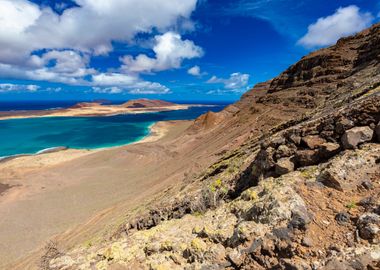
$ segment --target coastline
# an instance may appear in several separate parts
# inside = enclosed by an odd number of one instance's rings
[[[0,164],[16,159],[24,157],[35,157],[43,155],[47,155],[60,152],[64,153],[80,152],[88,154],[110,149],[113,149],[135,144],[139,144],[158,141],[166,135],[169,131],[171,125],[176,122],[183,121],[190,121],[188,120],[169,120],[167,121],[159,121],[152,124],[148,127],[149,131],[148,134],[142,137],[135,141],[125,144],[118,145],[106,147],[87,149],[70,148],[65,146],[61,146],[53,147],[42,149],[34,153],[23,153],[7,156],[0,157]]]
[[[91,150],[82,150],[70,149],[47,153],[17,157],[0,163],[0,172],[2,176],[3,191],[0,197],[0,213],[4,218],[0,226],[0,250],[8,251],[0,254],[0,268],[28,255],[32,251],[44,246],[47,240],[56,235],[62,233],[84,222],[93,215],[124,200],[131,203],[141,196],[141,190],[148,194],[155,194],[161,187],[162,181],[158,180],[158,176],[166,178],[165,171],[157,175],[157,169],[162,167],[161,161],[172,158],[170,152],[162,150],[172,146],[172,141],[180,136],[191,125],[192,121],[184,120],[158,122],[154,123],[150,128],[149,134],[140,140],[127,145]],[[25,213],[31,213],[29,221],[25,223]]]
[[[118,105],[94,105],[90,107],[80,108],[63,108],[51,109],[24,111],[26,110],[14,111],[0,111],[0,121],[4,120],[21,119],[39,118],[48,117],[103,117],[120,115],[129,114],[136,114],[153,113],[169,111],[186,110],[192,107],[214,107],[219,105],[205,104],[176,104],[176,105],[156,107],[138,108],[125,108]]]
[[[167,111],[186,110],[191,107],[202,106],[204,105],[195,105],[188,104],[184,105],[178,105],[158,107],[142,108],[126,108],[115,105],[107,105],[109,106],[101,105],[94,105],[90,107],[78,108],[55,109],[51,109],[34,111],[8,111],[0,112],[0,120],[23,119],[49,117],[103,117],[127,114],[139,114],[161,112]]]

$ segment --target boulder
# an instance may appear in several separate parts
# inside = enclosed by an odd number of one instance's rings
[[[295,158],[297,162],[300,166],[307,166],[314,165],[318,164],[321,158],[318,151],[316,150],[301,150],[296,152]]]
[[[318,181],[329,187],[342,191],[347,190],[357,190],[360,185],[366,180],[368,179],[368,175],[379,172],[379,166],[377,165],[377,161],[380,157],[380,145],[374,144],[372,145],[366,145],[361,149],[357,149],[353,151],[344,151],[341,155],[337,155],[331,159],[325,164],[317,177]]]
[[[358,145],[362,143],[371,141],[373,136],[373,131],[370,127],[366,126],[362,127],[356,127],[346,131],[342,137],[342,143],[344,148],[347,149],[355,149]]]
[[[357,223],[357,229],[358,227],[360,237],[366,240],[373,241],[380,236],[380,216],[374,213],[366,213],[361,216],[360,217]]]
[[[326,159],[330,158],[334,156],[339,153],[340,149],[340,145],[336,143],[325,143],[320,146],[320,153],[321,157],[325,158]]]
[[[280,175],[286,174],[290,172],[294,171],[294,167],[295,167],[293,162],[292,162],[290,158],[283,158],[279,160],[278,160],[275,166],[275,171],[277,175],[282,176]]]
[[[322,145],[322,144],[326,143],[326,140],[316,135],[311,135],[313,136],[307,136],[302,138],[302,142],[309,148],[311,149],[315,149]]]

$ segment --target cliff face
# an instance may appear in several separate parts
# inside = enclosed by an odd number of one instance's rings
[[[334,46],[311,53],[273,80],[260,84],[242,96],[241,100],[217,114],[211,113],[201,116],[185,133],[182,142],[194,140],[210,146],[204,156],[208,158],[217,157],[214,164],[198,173],[196,177],[183,183],[181,190],[177,194],[162,195],[148,208],[127,217],[112,238],[86,247],[78,247],[71,250],[61,250],[55,246],[49,246],[40,264],[46,269],[330,269],[380,269],[380,263],[380,103],[380,25],[375,25],[355,36],[342,39]]]

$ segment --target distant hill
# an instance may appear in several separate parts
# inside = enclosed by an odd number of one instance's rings
[[[135,99],[137,100],[131,100],[121,105],[122,106],[128,108],[146,108],[159,107],[176,106],[177,104],[161,100],[140,99]]]

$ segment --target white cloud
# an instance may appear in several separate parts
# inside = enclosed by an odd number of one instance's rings
[[[22,91],[33,92],[37,91],[40,87],[41,86],[35,85],[31,85],[33,84],[27,85],[20,84],[2,83],[4,84],[0,84],[0,92],[20,92]]]
[[[126,42],[131,40],[139,32],[149,32],[154,28],[163,31],[175,25],[180,18],[189,18],[191,13],[196,7],[196,0],[111,0],[104,1],[96,0],[77,0],[78,7],[65,10],[62,15],[57,14],[48,7],[42,8],[26,0],[0,0],[0,63],[19,63],[26,59],[33,51],[41,49],[70,49],[97,54],[104,54],[112,51],[112,41]]]
[[[200,67],[196,65],[197,66],[193,66],[193,67],[187,70],[188,74],[195,76],[202,76],[208,74],[205,72],[201,72],[201,71]]]
[[[138,75],[139,71],[148,72],[180,67],[183,60],[198,57],[202,54],[202,49],[189,40],[182,40],[180,35],[170,31],[182,29],[191,30],[192,26],[190,15],[196,6],[197,0],[110,0],[105,1],[97,0],[76,0],[77,7],[64,10],[61,15],[56,13],[49,7],[41,7],[27,0],[0,0],[0,78],[56,82],[72,85],[98,87],[108,92],[126,91],[144,93],[170,93],[169,89],[161,84],[142,80]],[[129,67],[122,66],[125,74],[115,73],[102,73],[90,67],[91,57],[101,54],[105,55],[113,50],[112,42],[132,43],[137,33],[150,33],[154,31],[166,34],[156,35],[153,50],[157,57],[151,58],[142,54],[135,59],[130,59],[133,66]],[[36,52],[44,51],[42,55]]]
[[[101,93],[105,93],[116,94],[120,93],[143,94],[166,94],[170,93],[170,89],[165,86],[155,82],[151,82],[142,80],[137,76],[117,73],[111,73],[107,74],[103,73],[92,76],[92,83],[94,92]]]
[[[49,92],[58,92],[62,91],[62,87],[49,87],[45,89]]]
[[[301,38],[297,43],[306,47],[310,47],[325,46],[334,44],[339,38],[348,36],[356,33],[370,26],[373,20],[373,16],[369,12],[363,13],[356,5],[351,5],[351,6],[340,8],[332,15],[325,17],[320,18],[313,24],[308,27],[308,31],[306,35]]]
[[[130,90],[128,93],[133,94],[167,94],[171,93],[170,89],[158,83],[154,83],[144,82],[138,87],[136,87]]]
[[[250,76],[249,74],[236,73],[232,73],[228,79],[219,78],[215,76],[211,77],[207,82],[207,83],[212,84],[224,84],[224,88],[230,90],[240,90],[248,85],[249,80]]]
[[[135,58],[129,55],[123,57],[121,60],[124,64],[122,67],[123,70],[129,72],[142,72],[163,71],[163,70],[180,68],[183,60],[201,57],[203,54],[203,50],[199,47],[189,40],[182,40],[181,36],[177,33],[171,32],[155,36],[155,44],[153,48],[155,54],[155,58],[152,58],[144,54],[140,54]]]
[[[92,88],[94,93],[98,93],[115,94],[119,94],[123,92],[123,89],[113,86],[115,87],[94,87]]]

